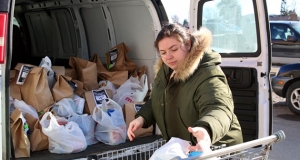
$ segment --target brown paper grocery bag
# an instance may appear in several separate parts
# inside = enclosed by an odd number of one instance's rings
[[[49,144],[48,137],[42,132],[42,128],[40,124],[38,119],[35,118],[29,114],[25,114],[25,116],[24,116],[29,127],[29,129],[31,133],[29,137],[30,143],[30,150],[33,151],[38,151],[48,149]]]
[[[36,151],[45,150],[49,148],[49,143],[48,138],[42,131],[42,127],[40,123],[38,122],[40,121],[36,121],[35,126],[34,124],[34,128],[30,136],[31,150],[32,151]]]
[[[121,43],[111,49],[106,53],[107,65],[109,71],[121,71],[128,70],[130,74],[137,68],[137,65],[129,58],[127,54],[129,51],[128,45],[127,47],[125,44],[126,43]]]
[[[97,69],[97,71],[98,73],[103,72],[107,72],[107,70],[103,65],[101,61],[96,53],[94,53],[94,54],[90,59],[90,61],[96,63]]]
[[[10,82],[14,80],[16,76],[16,72],[18,71],[15,70],[10,70]]]
[[[96,63],[92,62],[82,59],[74,57],[71,57],[69,61],[69,65],[74,69],[75,69],[77,76],[77,80],[83,82],[84,88],[85,90],[89,90],[98,89],[97,74],[97,68]]]
[[[72,98],[73,100],[74,94],[73,89],[70,85],[69,82],[71,82],[71,77],[69,77],[61,75],[56,75],[56,78],[57,80],[52,90],[53,97],[56,102],[57,102],[64,98]]]
[[[19,109],[15,109],[11,115],[10,118],[11,135],[12,137],[13,143],[15,156],[16,158],[25,157],[30,157],[30,143],[26,133],[25,133],[22,120],[21,114],[22,114],[20,110]]]
[[[125,104],[123,108],[123,112],[125,121],[127,126],[127,130],[128,129],[130,122],[134,120],[135,119],[135,115],[137,111],[136,111],[135,107],[137,107],[136,108],[141,106],[145,103],[127,103],[129,104]],[[148,127],[150,128],[141,128],[135,131],[134,133],[136,138],[139,137],[149,136],[153,134],[153,126]],[[140,106],[135,106],[137,105],[139,105]]]
[[[29,72],[25,81],[23,85],[20,85],[21,91],[22,100],[27,104],[30,105],[35,108],[38,112],[44,109],[53,104],[54,104],[54,100],[48,84],[48,78],[47,80],[46,70],[42,67],[33,67],[31,71]],[[20,71],[22,64],[18,63],[15,69]]]
[[[65,75],[65,67],[63,66],[53,66],[51,67],[52,69],[56,74],[57,75]]]
[[[65,68],[65,74],[63,75],[70,77],[74,80],[75,79],[77,79],[77,75],[75,69],[71,68]]]
[[[76,83],[77,88],[75,89],[74,93],[77,95],[82,97],[85,91],[83,87],[83,82],[76,80],[71,80],[75,83]]]
[[[11,80],[10,83],[10,96],[15,99],[22,100],[21,92],[21,88],[20,85],[16,84],[17,79],[17,75],[16,76],[16,77]],[[18,74],[19,73],[15,73],[17,74]]]
[[[115,71],[113,72],[101,72],[99,76],[100,78],[100,80],[108,80],[118,87],[122,85],[124,82],[128,80],[128,71]]]
[[[24,116],[25,120],[26,118],[26,122],[28,125],[30,131],[31,129],[31,132],[34,128],[34,126],[37,120],[38,122],[38,119],[37,119],[30,114],[26,113]]]
[[[82,112],[89,114],[90,116],[93,112],[96,105],[92,91],[87,91],[84,94],[85,102],[84,111]],[[112,91],[109,89],[105,89],[107,94],[110,99],[112,98]]]
[[[140,80],[142,78],[140,77],[144,74],[146,74],[146,68],[147,67],[143,66],[139,68],[138,68],[133,72],[131,76],[134,77],[139,77]]]
[[[45,113],[50,112],[54,115],[57,116],[57,114],[53,109],[54,105],[52,105],[50,106],[39,112],[38,111],[39,119],[41,119]]]
[[[92,62],[96,63],[97,67],[98,81],[104,80],[108,80],[118,87],[119,86],[123,84],[128,78],[128,72],[127,70],[121,71],[106,71],[108,70],[104,67],[97,54],[94,54],[90,60]]]

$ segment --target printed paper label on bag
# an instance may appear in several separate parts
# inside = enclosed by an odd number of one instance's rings
[[[137,113],[141,108],[143,105],[144,104],[134,104],[134,108]]]
[[[117,48],[110,50],[109,54],[110,56],[110,61],[109,68],[111,68],[115,65],[117,58],[118,52]]]
[[[23,85],[29,72],[32,70],[33,66],[22,65],[21,69],[20,70],[16,84]]]
[[[92,91],[94,98],[96,106],[102,106],[102,101],[105,99],[108,103],[109,99],[108,95],[106,91],[107,90],[92,90]]]

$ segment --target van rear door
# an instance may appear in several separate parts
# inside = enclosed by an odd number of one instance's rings
[[[244,141],[248,141],[270,135],[272,132],[272,101],[270,85],[270,76],[269,76],[271,64],[270,63],[271,52],[269,28],[267,9],[265,0],[204,0],[190,0],[190,22],[189,26],[191,31],[196,31],[202,26],[206,27],[211,30],[213,36],[212,49],[220,53],[222,57],[222,68],[227,77],[234,98],[235,108],[235,112],[240,122],[242,129]]]

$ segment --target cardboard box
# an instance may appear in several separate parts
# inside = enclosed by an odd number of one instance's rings
[[[84,94],[85,102],[84,111],[82,112],[89,114],[90,116],[93,112],[96,105],[95,100],[93,94],[93,92],[91,91],[86,91]],[[105,89],[106,92],[109,98],[112,99],[112,91],[109,89]]]
[[[126,105],[125,103],[123,110],[124,118],[126,123],[127,129],[128,129],[130,122],[134,120],[135,119],[135,115],[136,113],[139,109],[145,103],[127,103]],[[134,133],[136,137],[142,137],[149,136],[153,134],[153,126],[148,127],[150,128],[141,128],[135,131]]]

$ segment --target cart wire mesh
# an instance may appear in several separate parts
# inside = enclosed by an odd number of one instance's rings
[[[274,143],[279,142],[285,139],[285,135],[283,131],[280,130],[273,134],[273,135],[236,145],[215,150],[211,152],[207,153],[203,153],[200,157],[198,156],[185,158],[184,160],[200,160],[204,159],[229,160],[267,160],[271,147]],[[158,149],[163,146],[167,141],[160,139],[150,143],[144,144],[131,147],[115,150],[106,151],[93,156],[94,157],[88,157],[89,160],[149,160],[153,153]],[[183,160],[179,157],[175,157],[171,160]]]
[[[116,150],[112,150],[100,153],[93,157],[88,157],[89,160],[146,160],[150,159],[151,155],[159,148],[163,146],[166,142],[166,140],[165,140],[160,139],[153,142],[145,144],[139,145],[134,146]]]

